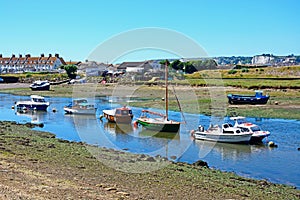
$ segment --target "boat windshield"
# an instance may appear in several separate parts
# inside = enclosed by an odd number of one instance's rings
[[[73,100],[73,104],[76,105],[81,104],[85,104],[83,103],[87,104],[89,102],[85,99],[76,99],[78,100]]]
[[[241,131],[244,132],[249,132],[249,129],[248,128],[240,127]]]
[[[261,131],[261,130],[259,126],[255,126],[251,127],[251,129],[253,132],[257,131]]]
[[[122,110],[122,115],[128,115],[128,110]]]
[[[123,115],[127,115],[132,114],[132,111],[130,110],[121,110],[117,109],[116,112],[116,114]]]
[[[45,102],[45,100],[41,98],[33,98],[33,101],[36,102]]]
[[[240,124],[247,123],[245,119],[237,119],[237,123]]]

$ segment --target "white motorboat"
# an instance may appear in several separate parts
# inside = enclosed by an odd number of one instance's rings
[[[87,100],[85,99],[74,99],[73,102],[68,105],[64,107],[64,112],[65,110],[66,114],[75,114],[90,115],[94,115],[96,113],[96,109],[93,104],[89,104]]]
[[[47,80],[45,81],[36,81],[31,84],[30,87],[33,91],[48,90],[50,90],[50,84]]]
[[[19,110],[24,110],[22,111],[29,110],[37,110],[46,111],[48,107],[51,104],[48,102],[46,102],[44,97],[36,95],[32,95],[30,96],[31,100],[29,101],[19,101],[15,103],[15,107]]]
[[[251,142],[262,142],[262,140],[270,135],[270,133],[269,131],[265,131],[261,130],[261,128],[257,125],[246,121],[246,118],[241,116],[237,116],[239,117],[230,117],[230,120],[234,121],[234,125],[232,126],[236,127],[241,128],[252,133]]]
[[[192,135],[193,135],[195,139],[205,140],[218,142],[231,143],[247,143],[251,140],[252,133],[246,131],[240,128],[234,127],[227,123],[226,123],[221,126],[223,127],[217,126],[219,125],[213,126],[212,125],[206,130],[204,130],[204,127],[200,125],[197,130],[193,131]]]

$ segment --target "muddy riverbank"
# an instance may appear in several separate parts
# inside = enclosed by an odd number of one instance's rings
[[[226,173],[205,167],[205,163],[199,162],[195,165],[171,162],[161,157],[151,157],[143,155],[130,154],[126,152],[88,146],[82,143],[69,142],[64,140],[56,139],[53,134],[31,130],[29,127],[11,122],[1,122],[0,143],[0,177],[1,181],[0,190],[0,198],[5,199],[69,199],[188,199],[299,199],[300,192],[292,187],[272,183],[262,180],[254,180],[237,176],[232,173]],[[118,166],[127,166],[127,168],[146,168],[154,164],[156,166],[161,166],[158,170],[148,171],[144,173],[129,173],[119,169]],[[96,157],[91,155],[91,150],[98,153]],[[108,161],[114,165],[107,166]]]

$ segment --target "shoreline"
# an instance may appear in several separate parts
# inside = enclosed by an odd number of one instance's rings
[[[152,157],[144,155],[91,146],[80,142],[71,142],[55,138],[53,134],[45,132],[35,131],[24,125],[20,125],[14,122],[0,122],[1,129],[0,138],[0,176],[1,180],[0,197],[13,199],[22,197],[26,199],[38,198],[57,199],[62,197],[66,198],[115,199],[186,199],[234,199],[272,198],[277,199],[296,199],[300,197],[300,191],[291,185],[276,184],[263,180],[258,180],[242,177],[230,172],[224,172],[206,167],[204,162],[199,161],[197,164],[175,163],[160,157]],[[135,169],[145,169],[146,173],[136,173]],[[155,170],[146,171],[148,166],[154,166]],[[130,173],[123,170],[131,169]],[[120,166],[125,167],[120,172]]]

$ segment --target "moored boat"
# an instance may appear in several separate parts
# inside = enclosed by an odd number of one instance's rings
[[[168,62],[166,59],[165,66],[165,114],[158,113],[149,111],[150,110],[143,110],[142,113],[141,117],[139,117],[135,123],[140,124],[147,129],[152,130],[154,130],[160,132],[169,132],[176,133],[179,131],[181,123],[173,120],[170,120],[168,116],[169,116],[168,111],[168,66]],[[154,117],[145,115],[147,114],[147,113],[155,115],[160,117]]]
[[[120,123],[131,123],[133,116],[132,110],[129,108],[125,106],[122,107],[109,110],[103,110],[103,115],[109,122]]]
[[[46,90],[50,90],[50,84],[47,80],[45,81],[36,81],[31,84],[30,87],[33,91],[39,91]]]
[[[178,132],[178,131],[180,127],[180,122],[175,121],[171,120],[168,119],[167,116],[160,113],[153,112],[148,110],[144,110],[143,109],[141,117],[137,119],[137,123],[140,124],[147,129],[162,132]],[[149,114],[150,114],[158,116],[159,117],[150,117],[146,115]]]
[[[19,101],[15,103],[15,107],[19,110],[37,110],[46,111],[48,107],[51,104],[48,102],[46,102],[44,97],[37,95],[32,95],[30,96],[31,100],[29,101]]]
[[[255,93],[255,95],[245,95],[233,94],[229,94],[227,95],[228,101],[231,104],[266,104],[268,101],[270,97],[269,95],[263,95],[263,91],[259,90],[256,90]]]
[[[195,139],[211,141],[229,143],[247,143],[251,140],[252,133],[246,131],[240,128],[234,127],[227,123],[223,124],[222,125],[222,129],[219,125],[214,126],[210,126],[207,130],[204,130],[204,127],[200,125],[197,130],[193,131],[192,134]]]
[[[261,128],[257,125],[246,121],[246,118],[241,116],[237,116],[239,117],[230,117],[230,120],[234,121],[234,127],[242,128],[252,133],[252,136],[250,142],[262,142],[262,140],[270,135],[270,132],[268,131],[261,130]]]
[[[70,104],[64,107],[64,112],[65,110],[66,114],[75,114],[90,115],[94,115],[96,113],[96,109],[94,105],[89,103],[88,103],[87,99],[74,99]]]

